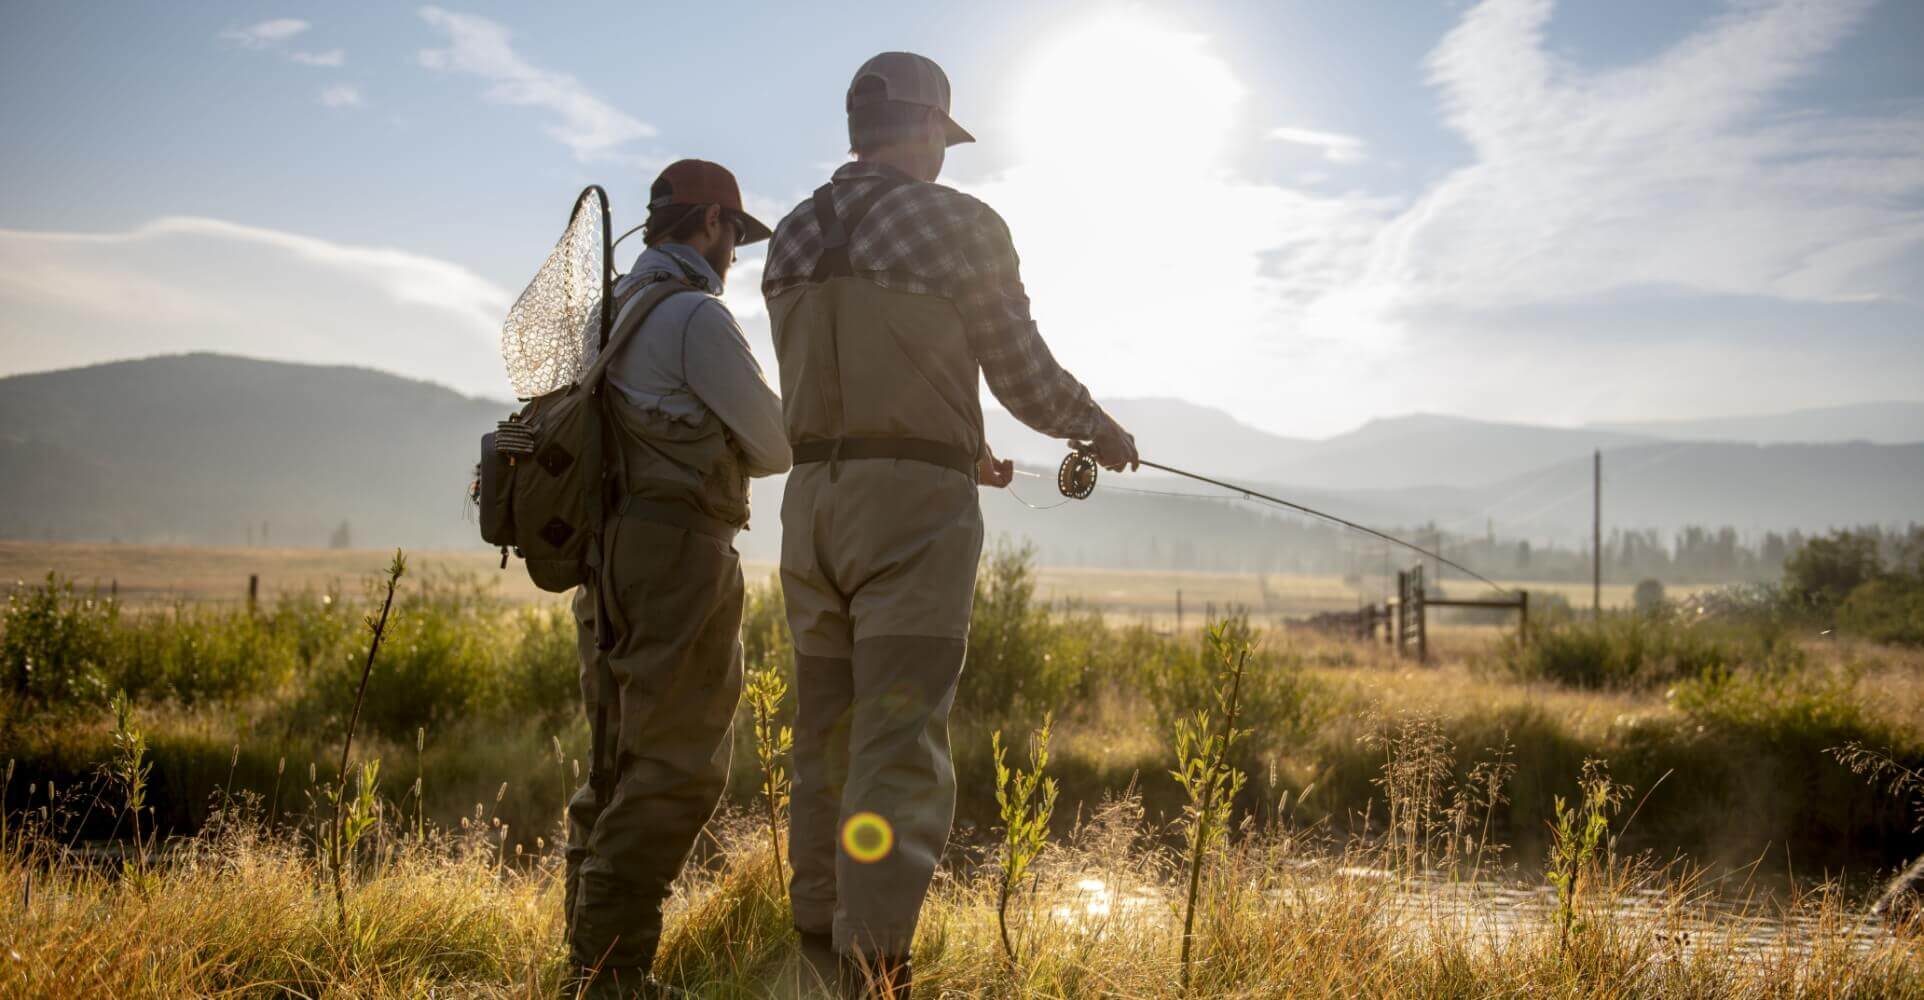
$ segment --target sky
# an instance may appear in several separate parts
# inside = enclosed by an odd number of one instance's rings
[[[937,59],[953,81],[955,114],[981,141],[952,149],[942,181],[984,198],[1011,224],[1038,325],[1059,359],[1100,397],[1173,396],[1216,407],[1274,433],[1318,437],[1412,411],[1550,424],[1707,417],[1924,396],[1924,4],[1907,0],[1551,0],[1129,3],[982,0],[969,4],[125,4],[21,1],[0,16],[0,375],[195,349],[378,368],[505,400],[499,323],[555,241],[582,186],[605,185],[618,229],[638,223],[653,173],[683,155],[721,161],[740,177],[751,210],[772,224],[847,158],[842,96],[855,67],[878,50],[909,49]],[[756,247],[742,252],[726,295],[774,380]]]

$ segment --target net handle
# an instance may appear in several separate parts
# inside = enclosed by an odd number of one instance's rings
[[[611,216],[606,192],[599,184],[590,184],[579,194],[569,218],[569,226],[572,227],[582,208],[592,196],[600,209],[601,251],[600,267],[601,285],[597,346],[598,354],[606,349],[613,319],[612,302],[613,275],[612,260]]]

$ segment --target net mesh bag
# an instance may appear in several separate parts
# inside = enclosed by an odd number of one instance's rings
[[[539,271],[511,308],[503,327],[501,346],[508,378],[516,397],[526,400],[571,385],[591,364],[599,348],[599,326],[605,273],[604,248],[606,221],[601,199],[592,190],[583,193],[567,228]]]

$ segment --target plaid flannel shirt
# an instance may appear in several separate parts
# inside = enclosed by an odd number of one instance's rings
[[[845,218],[853,207],[876,201],[858,228],[849,234],[848,254],[853,270],[885,288],[912,293],[941,295],[953,301],[962,318],[970,346],[994,397],[1021,422],[1050,437],[1091,440],[1104,417],[1085,387],[1059,365],[1037,331],[1019,274],[1019,261],[1006,223],[984,202],[945,186],[916,182],[889,166],[853,161],[834,172],[834,197]],[[811,199],[804,201],[775,228],[764,269],[763,292],[768,297],[809,279],[821,254],[821,236]],[[887,190],[879,183],[887,178],[901,183]]]

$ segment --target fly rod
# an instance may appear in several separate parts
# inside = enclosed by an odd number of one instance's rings
[[[1246,499],[1263,501],[1275,506],[1313,516],[1371,536],[1415,552],[1459,571],[1501,592],[1507,589],[1472,569],[1431,550],[1381,531],[1334,514],[1246,487],[1152,461],[1139,459],[1139,465],[1230,491]],[[1074,499],[1085,499],[1093,493],[1100,467],[1089,450],[1079,447],[1067,456],[1058,470],[1057,485],[1064,496]]]

